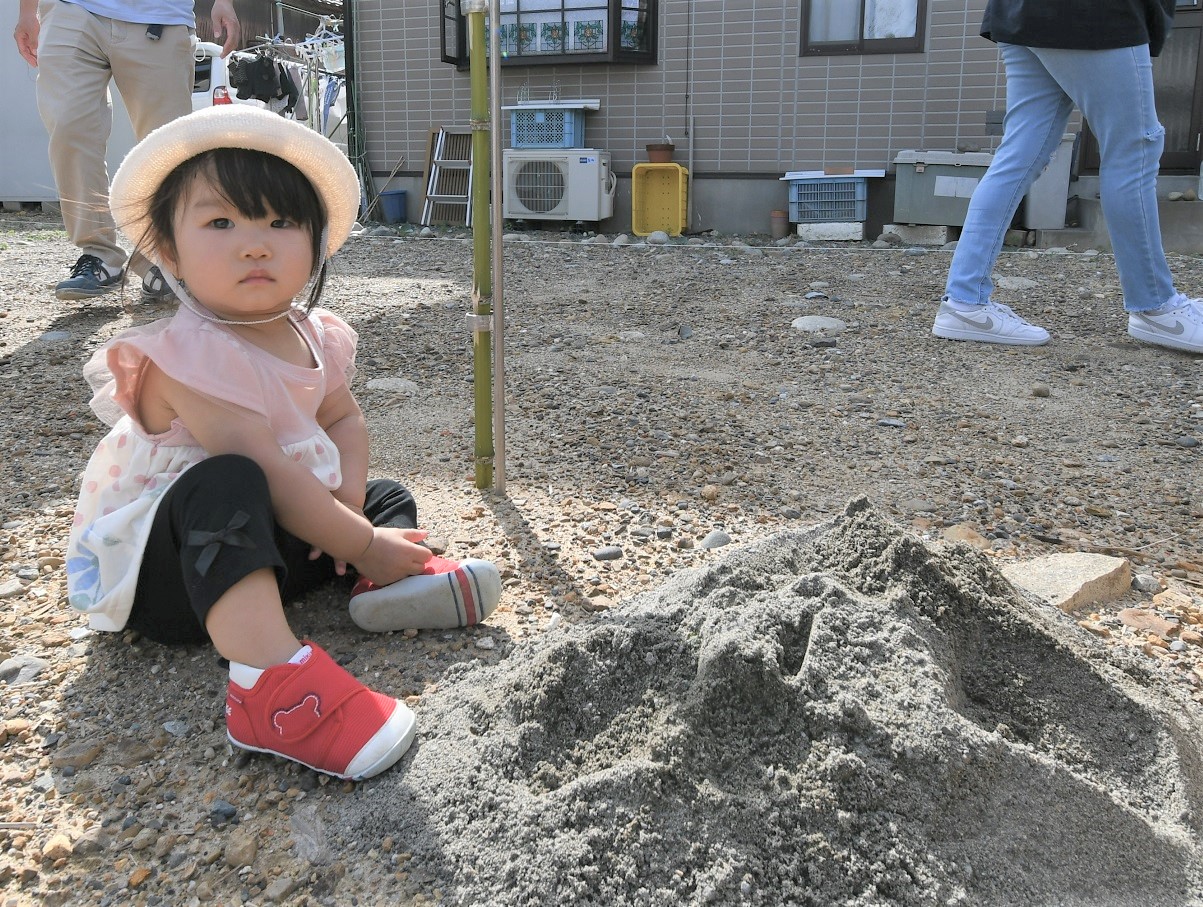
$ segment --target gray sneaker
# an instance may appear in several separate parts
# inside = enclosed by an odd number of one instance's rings
[[[946,339],[972,341],[1008,345],[1037,346],[1047,343],[1050,337],[1047,331],[1028,322],[1016,314],[1007,306],[993,302],[965,311],[956,308],[945,298],[941,303],[932,328],[933,335]]]
[[[58,283],[55,288],[55,296],[61,300],[87,299],[105,294],[118,287],[121,282],[123,271],[119,270],[114,273],[97,257],[89,254],[83,254],[71,269],[70,277]]]
[[[1144,312],[1129,312],[1128,333],[1136,339],[1162,346],[1197,353],[1203,353],[1203,300],[1189,299],[1180,295],[1176,301],[1180,304],[1176,307],[1156,314]]]

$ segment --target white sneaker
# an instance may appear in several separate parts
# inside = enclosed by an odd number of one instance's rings
[[[1037,346],[1047,343],[1051,337],[1044,329],[1031,324],[1016,314],[1007,306],[993,302],[962,311],[944,299],[941,303],[932,328],[933,335],[946,339],[971,341],[1010,345]]]
[[[1129,312],[1128,334],[1136,339],[1162,346],[1197,353],[1203,353],[1203,300],[1187,298],[1181,294],[1173,301],[1179,303],[1177,307],[1154,314],[1143,312]]]
[[[477,558],[459,562],[433,555],[426,563],[423,573],[405,578],[386,586],[378,586],[362,576],[353,588],[349,607],[351,619],[362,629],[379,632],[407,629],[447,629],[474,625],[488,617],[496,607],[502,595],[502,581],[495,565]]]

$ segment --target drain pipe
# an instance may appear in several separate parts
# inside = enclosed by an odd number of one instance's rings
[[[687,183],[687,203],[686,222],[688,230],[692,233],[694,216],[694,118],[693,114],[694,94],[694,38],[696,2],[690,2],[687,24],[687,38],[688,46],[686,62],[686,122],[688,178]]]

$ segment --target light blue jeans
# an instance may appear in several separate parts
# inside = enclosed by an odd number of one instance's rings
[[[1082,111],[1100,144],[1100,200],[1112,243],[1126,311],[1142,311],[1161,307],[1177,296],[1162,245],[1156,196],[1156,180],[1165,134],[1155,112],[1151,60],[1147,45],[1107,50],[1066,50],[999,44],[1006,71],[1007,106],[1003,138],[988,170],[973,193],[948,276],[946,294],[950,300],[971,304],[989,303],[993,289],[991,274],[1006,232],[1022,198],[1049,162],[1060,142],[1074,104]]]

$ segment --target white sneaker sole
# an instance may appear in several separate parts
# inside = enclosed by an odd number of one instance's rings
[[[1136,340],[1164,347],[1198,354],[1203,353],[1203,346],[1176,339],[1174,335],[1145,328],[1138,322],[1134,324],[1130,322],[1128,328],[1128,334]]]
[[[1032,338],[1014,337],[1005,336],[993,333],[980,332],[965,328],[952,327],[936,324],[932,328],[932,335],[942,339],[988,343],[1002,345],[1033,346],[1042,346],[1049,342],[1050,336]]]
[[[457,569],[448,573],[407,577],[393,584],[354,595],[349,604],[350,615],[355,625],[372,632],[384,632],[408,629],[449,629],[468,626],[484,620],[496,607],[501,597],[502,583],[496,566],[484,560],[471,559],[461,562]]]

